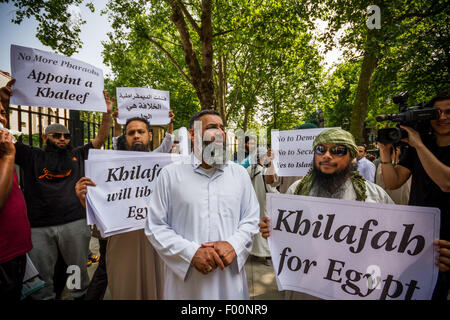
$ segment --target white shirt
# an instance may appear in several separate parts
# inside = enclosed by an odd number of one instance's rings
[[[357,169],[362,177],[367,180],[373,183],[375,183],[375,175],[376,167],[371,161],[364,157],[362,157],[357,163]]]
[[[258,233],[259,205],[248,174],[242,166],[228,161],[226,165],[220,167],[210,176],[204,172],[197,160],[190,164],[174,163],[163,168],[160,173],[153,192],[150,197],[149,212],[145,230],[146,235],[165,263],[165,276],[164,299],[249,299],[244,265],[252,246],[253,236]],[[235,260],[223,271],[218,268],[205,276],[189,264],[201,244],[212,241],[226,241],[231,244],[237,254]]]

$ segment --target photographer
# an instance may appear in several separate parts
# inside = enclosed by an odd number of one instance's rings
[[[441,218],[440,239],[450,240],[450,115],[450,94],[448,91],[437,96],[428,103],[439,110],[439,119],[430,121],[430,134],[421,136],[416,130],[406,126],[401,126],[408,134],[408,138],[402,140],[411,146],[402,158],[397,166],[393,167],[390,156],[390,144],[380,144],[380,157],[383,173],[384,182],[387,189],[396,189],[400,187],[412,176],[412,181],[409,205],[435,207],[439,208],[441,212]],[[446,300],[450,284],[450,272],[440,272],[432,300]]]

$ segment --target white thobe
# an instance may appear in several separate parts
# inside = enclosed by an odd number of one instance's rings
[[[252,184],[255,190],[256,195],[259,203],[260,209],[260,219],[264,216],[266,216],[266,193],[279,193],[276,189],[265,183],[264,176],[267,169],[262,166],[258,164],[259,165],[251,165],[246,169],[251,179]],[[259,232],[255,237],[253,243],[251,254],[258,257],[271,257],[270,250],[267,239],[263,238]]]
[[[244,265],[251,249],[254,235],[258,233],[259,205],[249,177],[245,169],[240,165],[230,162],[216,170],[211,177],[201,168],[198,159],[190,164],[174,163],[163,168],[156,182],[154,190],[149,199],[149,213],[145,229],[146,235],[165,263],[165,272],[164,299],[248,299],[249,297]],[[236,253],[236,259],[223,271],[218,268],[204,276],[190,262],[201,244],[213,241],[226,241],[231,244]]]
[[[361,176],[365,179],[373,183],[375,183],[375,177],[376,167],[371,161],[364,157],[362,157],[357,163],[357,169]]]

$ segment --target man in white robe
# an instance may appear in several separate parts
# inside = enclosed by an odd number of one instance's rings
[[[224,162],[224,150],[225,132],[220,114],[212,110],[202,110],[191,118],[189,132],[194,143],[194,151],[191,156],[191,164],[175,163],[164,167],[156,181],[156,185],[149,201],[149,212],[145,232],[150,242],[165,262],[164,284],[164,299],[248,299],[249,296],[244,265],[252,246],[253,238],[258,231],[259,205],[248,174],[243,167],[230,161]],[[194,122],[196,129],[194,133]]]
[[[277,189],[271,186],[268,179],[274,180],[274,174],[271,172],[273,167],[271,159],[268,155],[268,150],[264,147],[258,147],[256,157],[257,163],[251,165],[246,169],[249,175],[259,203],[260,209],[260,218],[266,215],[266,193],[278,193]],[[266,265],[270,265],[270,259],[271,255],[267,239],[264,239],[259,232],[254,239],[253,246],[250,254],[259,258],[263,258]]]

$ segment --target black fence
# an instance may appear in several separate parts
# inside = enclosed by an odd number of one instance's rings
[[[42,136],[46,127],[51,124],[57,122],[66,126],[70,131],[72,136],[71,140],[74,148],[88,143],[95,138],[101,123],[102,115],[92,112],[80,111],[63,109],[59,109],[55,112],[51,108],[33,107],[10,106],[8,114],[8,126],[23,133],[17,140],[31,146],[42,148],[44,143]],[[104,145],[104,149],[112,149],[112,145],[113,127],[111,127],[110,135]]]

